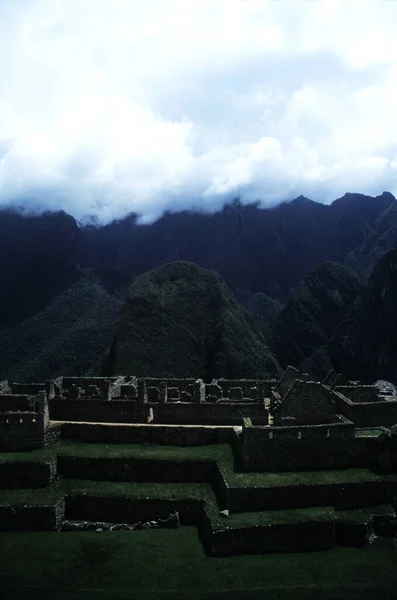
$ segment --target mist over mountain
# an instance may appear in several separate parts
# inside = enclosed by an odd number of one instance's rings
[[[343,263],[347,255],[365,241],[378,216],[396,200],[390,193],[384,193],[376,198],[359,194],[347,194],[330,205],[324,205],[301,197],[272,209],[263,209],[257,204],[243,204],[238,200],[224,206],[222,210],[212,213],[189,211],[165,214],[151,225],[138,225],[136,217],[132,216],[99,228],[89,227],[82,230],[91,253],[90,266],[102,270],[104,285],[111,277],[121,285],[129,285],[136,276],[168,262],[186,260],[216,271],[235,292],[240,287],[254,293],[261,292],[281,302],[285,301],[292,286],[296,284],[314,268],[325,261]]]

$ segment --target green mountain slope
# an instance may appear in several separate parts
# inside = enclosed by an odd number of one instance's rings
[[[384,256],[375,268],[364,291],[356,300],[347,314],[338,327],[329,344],[329,355],[336,369],[355,379],[360,379],[370,382],[380,378],[397,382],[397,247]]]
[[[352,252],[348,254],[345,260],[345,264],[351,268],[363,281],[368,281],[372,271],[375,266],[386,253],[394,248],[397,244],[397,202],[393,201],[390,205],[377,219],[372,230],[362,244]]]
[[[298,366],[317,349],[326,344],[350,306],[362,289],[361,284],[348,268],[336,263],[326,262],[313,271],[293,289],[290,297],[285,307],[278,316],[268,320],[266,326],[267,336],[274,355],[281,366],[285,367],[289,364]]]
[[[111,339],[122,302],[106,292],[91,272],[82,272],[79,281],[57,297],[41,311],[33,317],[22,322],[13,328],[0,330],[0,378],[23,382],[43,380],[61,375],[84,375],[103,354]]]
[[[105,360],[104,374],[132,373],[137,375],[186,377],[195,376],[210,380],[214,377],[263,377],[278,374],[279,367],[267,348],[263,334],[254,324],[249,314],[238,302],[221,278],[214,272],[200,267],[192,263],[181,261],[167,264],[136,278],[130,288],[126,302],[122,309],[114,338]]]

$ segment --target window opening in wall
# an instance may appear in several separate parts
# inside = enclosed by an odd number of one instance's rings
[[[298,431],[298,439],[302,439],[302,431]]]
[[[330,438],[330,429],[327,429],[327,438]]]
[[[19,423],[23,423],[23,418],[20,418]]]
[[[7,417],[6,419],[6,423],[8,424],[9,423],[9,419]]]
[[[269,433],[269,439],[273,439],[273,433],[271,430]]]

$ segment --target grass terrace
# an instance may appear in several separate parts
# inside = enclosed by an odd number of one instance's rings
[[[252,600],[312,600],[322,598],[329,600],[393,600],[397,595],[396,551],[389,541],[379,539],[369,547],[357,549],[338,548],[325,552],[290,554],[251,555],[213,559],[206,557],[195,528],[185,527],[178,530],[157,530],[133,532],[47,533],[13,533],[1,535],[1,600],[109,600]]]

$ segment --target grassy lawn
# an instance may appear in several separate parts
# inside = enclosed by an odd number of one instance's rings
[[[0,592],[2,600],[52,599],[104,600],[110,598],[117,600],[191,599],[274,600],[327,598],[357,600],[386,598],[393,600],[397,595],[396,549],[392,547],[390,541],[378,540],[371,546],[361,549],[337,548],[326,552],[245,556],[213,559],[205,556],[195,528],[185,527],[178,530],[157,530],[133,532],[89,533],[20,533],[0,534]]]

